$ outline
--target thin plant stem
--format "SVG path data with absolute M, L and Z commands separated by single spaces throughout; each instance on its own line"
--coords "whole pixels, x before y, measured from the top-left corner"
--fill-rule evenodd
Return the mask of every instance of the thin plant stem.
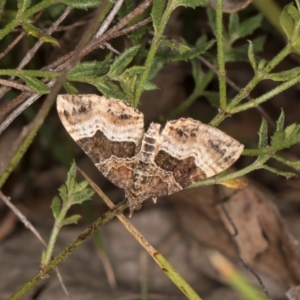
M 218 62 L 218 70 L 219 86 L 220 104 L 220 108 L 221 110 L 226 111 L 227 103 L 226 82 L 225 58 L 224 54 L 223 35 L 223 20 L 222 7 L 223 1 L 221 0 L 217 0 L 216 13 L 216 32 L 217 48 L 218 56 L 217 54 Z
M 57 3 L 57 0 L 44 0 L 37 4 L 32 7 L 26 11 L 21 15 L 17 15 L 16 18 L 15 18 L 0 31 L 0 40 L 1 40 L 15 28 L 21 23 L 27 19 L 28 19 L 33 15 L 46 8 L 52 5 Z
M 143 91 L 144 85 L 146 82 L 148 78 L 154 59 L 155 55 L 160 44 L 160 41 L 163 35 L 163 32 L 170 16 L 172 11 L 172 6 L 168 5 L 163 15 L 157 31 L 156 31 L 149 50 L 144 66 L 145 66 L 145 69 L 142 74 L 138 85 L 137 88 L 133 105 L 134 106 L 136 107 L 138 105 L 140 97 Z
M 25 56 L 19 64 L 16 70 L 20 70 L 24 68 L 30 61 L 34 56 L 34 55 L 38 50 L 44 42 L 42 39 L 37 41 L 33 47 L 27 52 Z M 72 8 L 68 6 L 65 10 L 55 22 L 50 26 L 46 32 L 47 35 L 51 35 L 63 21 L 69 14 L 72 10 Z M 0 98 L 4 96 L 4 94 L 8 92 L 9 88 L 5 86 L 0 88 Z M 44 11 L 40 11 L 35 17 L 35 19 L 38 19 L 40 14 Z M 10 81 L 14 79 L 13 75 L 10 79 Z
M 205 180 L 195 183 L 188 187 L 188 188 L 192 188 L 214 184 L 218 184 L 224 181 L 226 181 L 241 177 L 255 170 L 263 168 L 264 163 L 271 157 L 268 155 L 264 155 L 262 156 L 257 158 L 257 159 L 254 163 L 243 169 L 229 174 L 221 174 L 212 178 L 209 178 Z
M 119 30 L 122 28 L 132 20 L 136 16 L 141 13 L 151 5 L 152 0 L 147 0 L 121 20 L 121 21 L 102 36 L 98 39 L 91 41 L 89 45 L 84 48 L 79 55 L 77 50 L 71 52 L 47 67 L 49 69 L 57 68 L 56 71 L 60 71 L 68 66 L 75 53 L 77 54 L 79 59 L 91 52 L 94 49 L 98 48 L 105 42 L 110 39 L 118 36 L 121 34 L 127 34 L 132 31 L 137 29 L 139 25 L 142 26 L 149 23 L 150 19 L 148 18 L 134 25 L 124 29 L 125 30 Z M 0 128 L 0 134 L 4 131 L 15 118 L 29 106 L 38 99 L 40 98 L 41 94 L 36 94 L 31 96 L 16 109 L 1 123 Z M 17 104 L 25 100 L 22 100 L 27 97 L 24 92 L 18 97 L 20 97 L 16 103 Z M 12 109 L 12 105 L 8 105 L 3 111 L 0 111 L 0 115 Z M 52 86 L 55 84 L 55 80 L 51 80 L 46 86 Z
M 120 221 L 125 227 L 132 235 L 143 247 L 149 254 L 158 265 L 165 274 L 178 288 L 188 299 L 201 300 L 201 299 L 193 289 L 184 279 L 174 268 L 167 260 L 167 259 L 154 248 L 149 243 L 136 229 L 128 220 L 123 214 L 118 214 L 117 217 Z M 81 173 L 91 186 L 108 206 L 112 210 L 115 206 L 111 201 L 95 183 L 81 170 L 80 171 Z
M 291 141 L 290 139 L 281 141 L 279 144 L 272 145 L 259 149 L 246 149 L 243 151 L 243 155 L 251 156 L 266 155 L 274 155 L 275 153 L 276 152 L 285 148 L 287 148 L 294 144 L 295 144 L 296 141 L 300 140 L 300 133 L 293 135 L 293 139 Z
M 226 118 L 235 112 L 235 107 L 244 99 L 249 96 L 250 92 L 255 88 L 257 84 L 263 80 L 271 71 L 274 67 L 278 65 L 285 57 L 291 53 L 291 45 L 289 44 L 284 48 L 261 70 L 259 70 L 246 86 L 241 90 L 241 92 L 236 95 L 228 105 L 227 111 L 222 111 L 218 113 L 215 117 L 210 123 L 209 125 L 213 126 L 217 126 Z M 252 104 L 255 99 L 243 105 L 248 105 L 248 107 L 256 107 L 259 103 Z M 274 89 L 279 93 L 280 91 Z
M 228 111 L 229 114 L 233 114 L 250 109 L 251 108 L 255 107 L 264 102 L 286 90 L 299 82 L 300 82 L 300 76 L 296 76 L 296 77 L 283 83 L 272 90 L 266 93 L 260 97 L 256 98 L 251 101 L 237 106 L 232 109 L 229 108 Z
M 12 203 L 10 198 L 5 196 L 0 190 L 0 198 L 13 212 L 19 219 L 24 225 L 27 228 L 32 232 L 35 236 L 43 245 L 43 246 L 47 247 L 47 245 L 40 234 L 21 211 Z M 65 293 L 69 299 L 71 299 L 68 291 L 63 281 L 63 279 L 60 273 L 58 268 L 56 268 L 55 271 L 61 285 Z
M 50 236 L 47 248 L 45 255 L 42 261 L 42 265 L 45 266 L 50 262 L 55 244 L 60 230 L 62 225 L 61 224 L 67 213 L 69 208 L 67 205 L 64 205 L 61 210 L 57 219 L 55 219 L 55 221 L 52 232 L 51 231 L 51 236 Z
M 291 53 L 291 48 L 289 44 L 288 44 L 267 64 L 263 70 L 258 71 L 252 79 L 246 86 L 246 87 L 242 89 L 242 92 L 232 99 L 232 100 L 229 104 L 229 108 L 233 108 L 234 107 L 250 93 L 258 83 L 264 79 L 265 79 L 266 75 L 268 75 L 285 57 Z
M 44 279 L 45 279 L 47 274 L 48 274 L 52 271 L 62 262 L 77 248 L 89 237 L 96 231 L 99 227 L 104 225 L 117 215 L 127 208 L 126 201 L 123 201 L 113 209 L 104 214 L 103 217 L 97 219 L 85 230 L 70 244 L 57 256 L 52 260 L 46 266 L 19 289 L 8 299 L 11 300 L 15 300 L 19 299 L 27 292 L 35 286 Z

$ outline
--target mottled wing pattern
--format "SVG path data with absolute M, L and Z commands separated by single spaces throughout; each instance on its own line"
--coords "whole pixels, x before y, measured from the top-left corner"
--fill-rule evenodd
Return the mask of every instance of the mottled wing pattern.
M 231 166 L 239 157 L 243 150 L 243 145 L 221 131 L 213 127 L 201 123 L 201 122 L 188 118 L 186 119 L 182 118 L 174 121 L 169 121 L 162 132 L 160 142 L 155 159 L 156 165 L 166 171 L 172 172 L 176 182 L 183 188 L 187 187 L 193 183 L 216 175 Z
M 95 95 L 59 95 L 57 99 L 57 107 L 60 118 L 67 131 L 92 160 L 101 172 L 113 183 L 117 186 L 124 189 L 128 200 L 131 215 L 134 209 L 139 209 L 143 201 L 150 197 L 154 198 L 172 194 L 196 182 L 215 175 L 230 167 L 239 157 L 243 149 L 243 145 L 219 130 L 192 119 L 181 119 L 168 122 L 161 133 L 159 124 L 152 123 L 145 135 L 143 114 L 134 108 L 117 99 L 102 97 Z
M 134 108 L 126 104 L 120 100 L 87 94 L 88 95 L 59 95 L 57 99 L 57 110 L 63 125 L 71 136 L 79 145 L 91 159 L 102 173 L 113 183 L 118 187 L 126 189 L 132 177 L 134 165 L 134 158 L 139 149 L 144 130 L 144 123 L 143 114 Z
M 159 147 L 161 137 L 160 132 L 161 124 L 151 123 L 147 131 L 144 135 L 141 144 L 140 152 L 136 156 L 136 161 L 132 181 L 126 191 L 126 197 L 129 202 L 129 206 L 132 214 L 133 210 L 140 208 L 142 202 L 150 197 L 155 198 L 174 193 L 182 189 L 178 183 L 174 179 L 172 172 L 164 170 L 156 165 L 154 161 L 158 147 Z

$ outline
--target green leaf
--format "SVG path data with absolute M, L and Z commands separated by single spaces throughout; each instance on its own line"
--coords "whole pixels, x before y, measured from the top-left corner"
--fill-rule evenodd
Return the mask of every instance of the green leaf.
M 26 85 L 32 89 L 35 92 L 39 94 L 47 94 L 50 92 L 50 88 L 45 84 L 36 78 L 28 76 L 22 76 L 21 78 L 25 81 Z
M 296 67 L 296 68 L 285 71 L 280 72 L 276 73 L 271 73 L 267 75 L 266 79 L 269 79 L 275 81 L 287 81 L 292 79 L 300 75 L 300 67 Z
M 158 89 L 158 87 L 153 83 L 149 81 L 146 81 L 143 87 L 145 91 L 150 91 Z
M 232 43 L 234 41 L 240 36 L 236 33 L 239 31 L 240 22 L 239 21 L 239 15 L 236 13 L 232 13 L 231 15 L 230 13 L 229 21 L 228 32 L 231 38 L 230 37 Z
M 285 128 L 285 135 L 286 139 L 288 139 L 294 135 L 298 133 L 299 129 L 299 125 L 298 125 L 295 123 L 292 124 Z
M 283 110 L 282 110 L 280 115 L 276 123 L 276 132 L 283 131 L 284 127 L 285 115 Z
M 188 7 L 195 8 L 199 6 L 206 6 L 209 2 L 211 0 L 171 0 L 172 5 L 174 8 L 178 6 L 183 6 Z
M 59 42 L 54 38 L 51 36 L 46 34 L 42 31 L 36 27 L 30 24 L 23 24 L 23 27 L 25 31 L 26 31 L 28 35 L 31 35 L 45 42 L 51 43 L 55 45 L 55 46 L 59 46 Z
M 274 155 L 273 158 L 282 163 L 286 165 L 295 169 L 296 170 L 300 170 L 300 161 L 294 161 L 288 160 L 284 158 L 277 155 Z
M 258 28 L 260 27 L 262 22 L 263 16 L 260 14 L 259 14 L 255 16 L 247 19 L 241 23 L 236 33 L 240 39 L 251 34 Z
M 39 39 L 45 42 L 50 43 L 56 46 L 60 47 L 58 40 L 49 35 L 45 34 L 43 34 L 43 35 L 39 37 Z
M 146 68 L 147 67 L 141 66 L 134 66 L 129 68 L 128 68 L 124 71 L 120 77 L 124 78 L 122 79 L 126 79 L 128 78 L 139 74 L 143 72 Z
M 165 39 L 162 40 L 158 49 L 157 54 L 152 65 L 149 73 L 148 80 L 152 80 L 164 66 L 166 62 L 175 61 L 190 60 L 204 53 L 214 45 L 215 41 L 213 40 L 207 41 L 205 36 L 198 39 L 194 47 L 187 45 L 185 41 L 181 43 L 176 42 Z
M 73 161 L 67 175 L 66 185 L 69 192 L 73 192 L 76 184 L 76 175 L 77 171 L 75 161 Z
M 134 57 L 136 55 L 140 48 L 140 45 L 137 45 L 125 50 L 123 53 L 116 58 L 110 67 L 110 69 L 107 75 L 111 77 L 113 79 L 122 73 L 129 64 L 130 64 Z
M 68 94 L 77 95 L 79 92 L 76 87 L 69 82 L 65 82 L 63 85 L 63 86 L 65 89 L 67 93 Z
M 55 219 L 57 219 L 60 213 L 61 209 L 61 201 L 59 197 L 57 196 L 55 196 L 52 201 L 51 205 L 52 213 Z
M 76 184 L 75 191 L 77 193 L 82 191 L 87 188 L 88 184 L 89 185 L 88 181 L 85 180 L 81 182 Z
M 296 176 L 296 174 L 292 172 L 284 172 L 277 169 L 269 166 L 267 165 L 263 165 L 262 168 L 267 170 L 271 172 L 281 176 L 286 177 L 286 179 L 288 179 L 292 177 Z
M 72 203 L 70 204 L 81 204 L 86 201 L 89 200 L 94 195 L 95 191 L 91 189 L 86 188 L 85 190 L 80 192 L 75 195 L 73 195 L 72 199 Z
M 70 6 L 74 8 L 81 9 L 85 9 L 86 11 L 89 7 L 90 8 L 98 7 L 102 1 L 102 0 L 67 0 L 60 0 L 60 3 L 63 3 Z
M 242 45 L 238 47 L 231 49 L 227 49 L 228 51 L 225 50 L 225 62 L 245 61 L 249 62 L 248 61 L 248 45 Z
M 167 5 L 167 0 L 154 0 L 153 3 L 152 7 L 151 14 L 153 25 L 155 31 L 156 33 L 159 29 L 159 26 L 163 15 L 166 9 Z
M 196 50 L 198 54 L 201 54 L 212 48 L 215 45 L 216 41 L 215 39 L 214 39 L 207 41 L 207 39 L 205 35 L 202 35 L 196 42 L 195 46 L 195 50 Z M 202 53 L 200 52 L 201 50 L 202 52 Z
M 225 52 L 226 58 L 226 62 L 233 61 L 247 61 L 248 63 L 248 55 L 249 45 L 248 47 L 247 43 L 236 48 L 231 49 L 227 49 L 229 50 Z M 259 36 L 252 41 L 253 47 L 253 52 L 255 53 L 261 51 L 262 48 L 265 41 L 265 37 L 263 36 Z
M 66 218 L 61 222 L 61 226 L 63 226 L 73 224 L 77 224 L 78 220 L 82 218 L 81 217 L 80 215 L 73 215 L 71 216 Z
M 31 4 L 31 0 L 18 0 L 17 4 L 18 6 L 18 14 L 22 14 L 23 12 L 27 10 L 27 9 Z
M 294 20 L 292 16 L 289 13 L 288 7 L 291 6 L 293 7 L 293 4 L 288 4 L 290 5 L 285 6 L 281 13 L 280 18 L 280 23 L 285 33 L 289 40 L 292 36 L 294 31 Z
M 131 103 L 134 103 L 132 102 L 134 99 L 134 92 L 136 89 L 136 85 L 137 77 L 136 75 L 131 77 L 126 80 L 120 80 L 120 84 L 122 89 L 126 95 L 126 99 Z
M 265 43 L 266 39 L 266 36 L 258 36 L 258 37 L 252 40 L 253 45 L 253 49 L 255 53 L 262 51 L 264 48 Z
M 68 76 L 68 78 L 73 77 L 78 77 L 82 76 L 89 77 L 96 77 L 101 75 L 107 72 L 109 68 L 109 61 L 112 57 L 112 53 L 111 53 L 107 55 L 103 61 L 88 61 L 77 64 L 71 71 Z
M 199 62 L 197 59 L 193 59 L 191 60 L 192 70 L 192 74 L 195 84 L 195 88 L 198 90 L 202 89 L 202 83 L 203 75 L 204 75 Z
M 257 71 L 257 66 L 255 58 L 254 50 L 253 49 L 253 45 L 251 41 L 249 41 L 248 54 L 248 58 L 250 63 L 252 67 L 255 72 Z
M 188 45 L 181 43 L 178 42 L 173 40 L 167 39 L 163 39 L 161 42 L 162 45 L 166 45 L 167 46 L 173 50 L 174 50 L 182 54 L 183 53 L 190 51 L 191 51 L 191 49 Z
M 262 119 L 262 121 L 259 132 L 259 139 L 258 148 L 261 149 L 266 147 L 267 145 L 268 147 L 268 130 L 267 121 L 264 119 Z
M 61 198 L 62 198 L 63 202 L 65 202 L 66 198 L 67 200 L 68 194 L 68 190 L 66 185 L 65 184 L 61 186 L 58 190 Z
M 172 42 L 169 40 L 162 40 L 159 48 L 157 54 L 158 57 L 166 62 L 175 61 L 189 60 L 194 58 L 202 54 L 212 47 L 215 43 L 215 40 L 211 40 L 207 42 L 205 38 L 201 37 L 201 38 L 197 40 L 195 47 L 191 47 L 185 44 L 181 43 Z
M 211 8 L 207 8 L 206 11 L 209 25 L 211 28 L 214 35 L 215 36 L 217 36 L 216 31 L 216 23 L 215 25 L 216 15 L 215 10 L 214 10 Z
M 156 77 L 160 70 L 162 70 L 166 62 L 165 60 L 161 58 L 156 56 L 154 59 L 154 60 L 150 69 L 149 75 L 148 76 L 148 80 L 151 80 Z
M 126 99 L 130 101 L 134 99 L 134 97 L 136 89 L 136 83 L 138 78 L 138 74 L 142 73 L 145 69 L 145 67 L 143 66 L 133 66 L 133 67 L 126 69 L 118 78 L 119 81 L 123 90 L 126 94 L 127 95 Z
M 106 76 L 104 76 L 92 80 L 90 83 L 94 85 L 103 95 L 109 98 L 113 98 L 127 100 L 126 94 L 121 90 L 119 86 L 114 83 L 113 82 L 111 79 Z
M 220 94 L 217 92 L 203 91 L 202 96 L 206 98 L 211 105 L 211 106 L 216 108 L 219 109 L 220 105 Z
M 281 149 L 286 148 L 300 141 L 300 125 L 295 123 L 292 124 L 288 126 L 284 129 L 284 115 L 283 111 L 282 111 L 276 125 L 276 131 L 273 135 L 271 139 L 271 144 L 274 146 L 279 146 L 283 145 Z
M 291 46 L 292 46 L 293 51 L 299 54 L 300 52 L 300 43 L 299 34 L 300 36 L 299 30 L 300 14 L 296 7 L 292 4 L 288 4 L 290 5 L 285 6 L 280 16 L 280 23 L 284 31 L 287 36 Z
M 208 85 L 212 81 L 214 77 L 214 73 L 211 71 L 206 72 L 208 73 L 204 73 L 198 60 L 199 59 L 193 59 L 192 61 L 191 59 L 192 69 L 192 73 L 195 84 L 195 89 L 199 95 L 200 96 L 206 89 Z
M 300 16 L 299 12 L 295 6 L 293 5 L 287 5 L 287 11 L 288 13 L 296 22 L 300 20 Z
M 284 131 L 278 131 L 280 132 L 276 132 L 272 135 L 271 140 L 271 145 L 279 145 L 285 140 L 285 136 Z

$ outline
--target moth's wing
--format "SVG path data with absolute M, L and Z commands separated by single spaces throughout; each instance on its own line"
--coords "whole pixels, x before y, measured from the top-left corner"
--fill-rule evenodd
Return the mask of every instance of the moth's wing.
M 59 116 L 65 128 L 72 137 L 92 160 L 100 171 L 111 181 L 117 186 L 126 189 L 132 177 L 134 158 L 139 149 L 144 130 L 144 123 L 143 114 L 134 108 L 117 99 L 103 97 L 96 95 L 88 94 L 86 95 L 59 95 L 57 99 L 57 108 Z
M 141 182 L 140 188 L 137 190 L 131 185 L 125 192 L 126 197 L 128 201 L 130 209 L 130 214 L 131 216 L 134 210 L 139 210 L 142 204 L 146 199 L 151 198 L 155 200 L 156 198 L 172 194 L 181 190 L 182 189 L 179 185 L 175 180 L 171 172 L 168 172 L 162 169 L 157 167 L 155 164 L 151 164 L 148 168 L 146 174 L 144 175 L 146 180 Z
M 175 180 L 182 188 L 186 187 L 195 182 L 214 176 L 228 168 L 238 159 L 242 152 L 244 147 L 237 141 L 216 128 L 203 124 L 200 122 L 189 118 L 185 119 L 180 119 L 168 122 L 161 134 L 161 139 L 155 159 L 155 164 L 164 170 L 172 172 Z

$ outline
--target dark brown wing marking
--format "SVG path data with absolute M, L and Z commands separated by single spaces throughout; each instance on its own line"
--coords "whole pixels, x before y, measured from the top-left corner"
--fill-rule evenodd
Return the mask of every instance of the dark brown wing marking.
M 76 96 L 72 95 L 59 95 L 57 101 L 57 109 L 61 120 L 66 129 L 72 137 L 92 160 L 103 174 L 118 187 L 127 188 L 132 174 L 133 165 L 135 156 L 139 150 L 141 139 L 143 135 L 144 127 L 143 114 L 120 100 L 91 95 Z
M 243 149 L 243 145 L 221 131 L 213 127 L 211 127 L 193 119 L 183 119 L 171 121 L 167 123 L 161 135 L 161 139 L 157 154 L 155 158 L 155 163 L 162 169 L 171 171 L 176 181 L 183 188 L 188 186 L 193 183 L 218 174 L 231 166 L 239 157 Z

